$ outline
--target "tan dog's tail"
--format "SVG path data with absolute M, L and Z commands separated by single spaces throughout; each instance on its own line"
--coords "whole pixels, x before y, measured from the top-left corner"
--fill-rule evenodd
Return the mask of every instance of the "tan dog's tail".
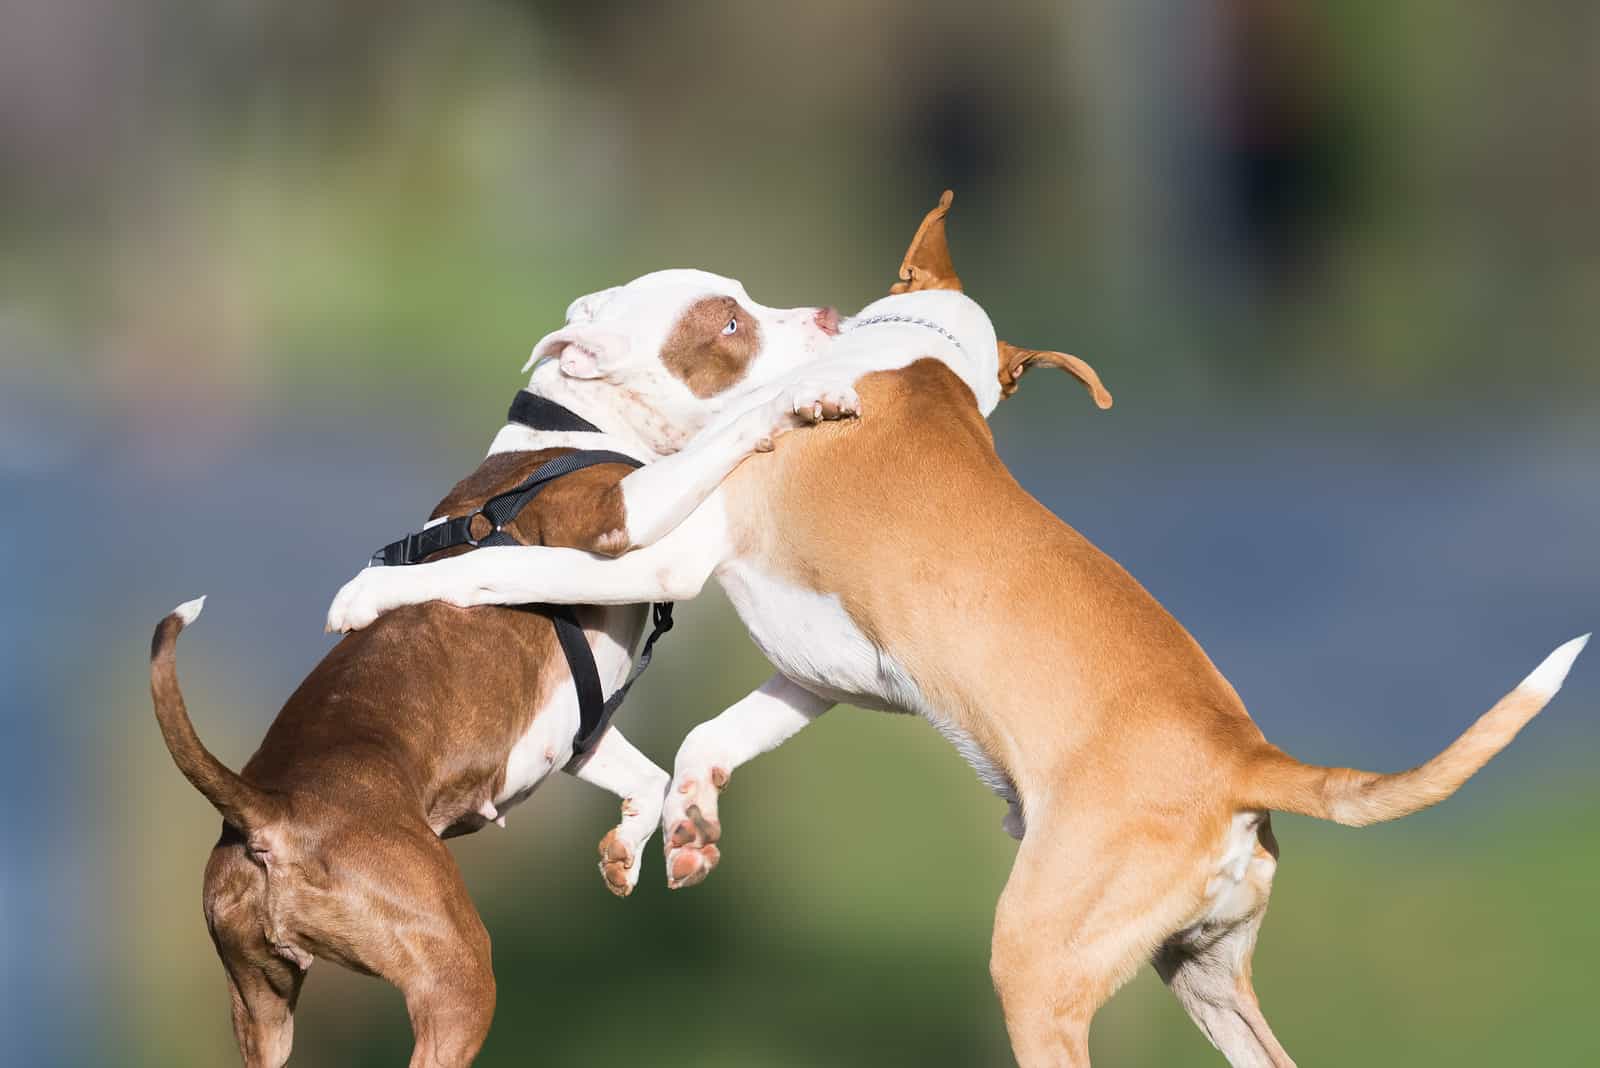
M 1286 811 L 1357 827 L 1401 818 L 1447 799 L 1517 735 L 1521 728 L 1540 712 L 1561 687 L 1571 667 L 1590 637 L 1586 634 L 1557 648 L 1524 680 L 1438 755 L 1413 770 L 1391 774 L 1305 764 L 1272 746 L 1265 747 L 1244 770 L 1241 807 Z
M 193 786 L 213 804 L 227 822 L 246 835 L 270 819 L 277 811 L 276 799 L 253 786 L 217 759 L 201 742 L 188 715 L 175 670 L 175 645 L 179 633 L 199 616 L 205 597 L 201 597 L 178 606 L 157 625 L 152 641 L 151 666 L 151 687 L 156 717 L 173 760 Z

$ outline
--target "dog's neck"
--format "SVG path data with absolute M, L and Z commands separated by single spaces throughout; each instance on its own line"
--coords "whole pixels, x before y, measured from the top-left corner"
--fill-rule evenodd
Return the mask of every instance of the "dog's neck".
M 982 413 L 987 416 L 1000 401 L 997 342 L 991 321 L 980 305 L 961 292 L 942 290 L 928 290 L 885 297 L 866 305 L 857 315 L 841 324 L 841 333 L 834 346 L 841 351 L 860 355 L 867 364 L 887 369 L 901 364 L 883 361 L 889 353 L 914 353 L 938 357 L 971 387 Z M 907 334 L 905 345 L 882 341 L 882 335 Z
M 637 399 L 623 395 L 606 383 L 570 379 L 562 375 L 554 360 L 541 363 L 533 372 L 526 390 L 564 407 L 593 425 L 597 430 L 546 430 L 511 422 L 502 427 L 491 443 L 488 455 L 516 451 L 531 451 L 556 448 L 605 449 L 621 452 L 647 463 L 661 456 L 630 424 L 623 412 L 631 406 L 644 407 Z

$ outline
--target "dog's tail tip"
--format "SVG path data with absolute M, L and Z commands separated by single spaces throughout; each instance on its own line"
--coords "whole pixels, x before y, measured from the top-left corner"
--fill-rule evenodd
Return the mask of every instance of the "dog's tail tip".
M 1561 689 L 1572 666 L 1589 641 L 1591 634 L 1586 633 L 1563 644 L 1550 653 L 1519 685 L 1519 689 L 1549 700 Z
M 177 617 L 184 626 L 190 625 L 201 615 L 206 599 L 206 595 L 201 595 L 200 597 L 187 601 L 174 608 L 170 614 Z

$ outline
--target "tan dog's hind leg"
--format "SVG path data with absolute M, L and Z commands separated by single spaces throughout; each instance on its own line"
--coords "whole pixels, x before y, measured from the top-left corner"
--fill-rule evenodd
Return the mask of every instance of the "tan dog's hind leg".
M 997 911 L 990 968 L 1019 1068 L 1086 1068 L 1089 1064 L 1088 1032 L 1093 1015 L 1186 917 L 1192 915 L 1201 896 L 1199 858 L 1186 855 L 1180 828 L 1136 821 L 1107 822 L 1105 807 L 1074 799 L 1052 799 L 1051 812 L 1029 814 L 1030 823 Z
M 1234 1068 L 1294 1068 L 1294 1062 L 1274 1036 L 1261 1011 L 1251 983 L 1250 962 L 1263 913 L 1207 939 L 1201 944 L 1168 944 L 1153 958 L 1156 969 L 1196 1024 Z
M 1259 1007 L 1251 981 L 1251 960 L 1266 908 L 1279 851 L 1268 821 L 1264 820 L 1243 882 L 1229 898 L 1235 908 L 1225 908 L 1205 922 L 1175 935 L 1152 958 L 1156 970 L 1189 1014 L 1233 1068 L 1295 1068 L 1294 1062 L 1276 1039 Z

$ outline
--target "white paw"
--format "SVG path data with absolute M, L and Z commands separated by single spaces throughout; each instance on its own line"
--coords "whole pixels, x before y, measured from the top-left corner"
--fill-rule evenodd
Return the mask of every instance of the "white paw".
M 378 594 L 375 572 L 380 568 L 368 568 L 345 584 L 336 595 L 328 611 L 325 628 L 328 633 L 346 633 L 368 627 L 384 609 Z
M 852 380 L 828 383 L 821 380 L 803 380 L 790 391 L 790 409 L 793 414 L 808 422 L 816 422 L 854 417 L 860 414 L 860 400 Z
M 668 792 L 662 816 L 668 885 L 670 889 L 681 889 L 698 884 L 707 877 L 720 860 L 719 842 L 721 830 L 718 814 L 718 795 L 728 780 L 727 771 L 714 767 L 706 776 L 686 776 L 675 779 Z

